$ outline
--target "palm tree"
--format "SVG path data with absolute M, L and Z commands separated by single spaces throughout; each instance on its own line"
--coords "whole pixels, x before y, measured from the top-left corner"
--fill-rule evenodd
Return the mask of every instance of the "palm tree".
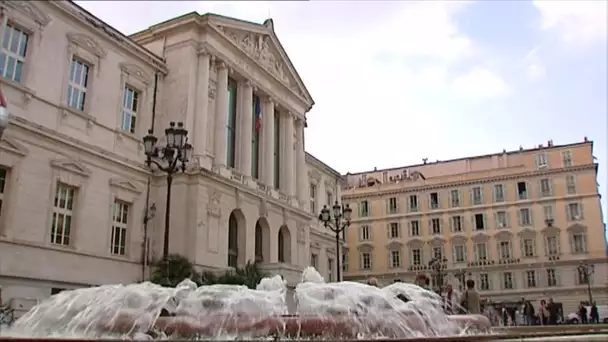
M 169 254 L 167 257 L 153 263 L 152 266 L 153 269 L 150 281 L 154 283 L 166 286 L 174 287 L 182 281 L 188 278 L 200 285 L 200 277 L 196 271 L 193 264 L 184 256 L 177 254 Z
M 258 263 L 248 262 L 245 266 L 236 268 L 236 269 L 227 271 L 219 276 L 212 272 L 203 272 L 200 279 L 203 285 L 223 284 L 236 285 L 244 285 L 251 289 L 255 289 L 257 285 L 266 275 L 260 270 Z

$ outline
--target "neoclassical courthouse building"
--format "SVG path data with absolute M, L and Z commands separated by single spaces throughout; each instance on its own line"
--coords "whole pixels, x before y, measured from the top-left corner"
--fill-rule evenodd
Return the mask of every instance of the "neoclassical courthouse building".
M 334 235 L 317 224 L 319 208 L 340 198 L 340 174 L 305 151 L 304 134 L 307 113 L 315 103 L 275 35 L 272 20 L 257 24 L 211 14 L 189 13 L 127 37 L 70 1 L 8 1 L 1 3 L 3 13 L 0 82 L 9 104 L 10 124 L 0 143 L 0 283 L 3 289 L 3 300 L 29 301 L 43 298 L 62 289 L 110 283 L 131 283 L 147 278 L 149 260 L 158 259 L 162 253 L 165 211 L 166 175 L 146 167 L 142 138 L 152 128 L 162 144 L 169 122 L 183 122 L 195 153 L 185 172 L 174 176 L 172 192 L 170 252 L 183 254 L 201 268 L 221 270 L 257 259 L 270 274 L 282 274 L 291 286 L 299 279 L 301 270 L 312 262 L 329 281 L 334 275 L 340 251 L 335 250 Z M 259 100 L 261 111 L 253 110 Z

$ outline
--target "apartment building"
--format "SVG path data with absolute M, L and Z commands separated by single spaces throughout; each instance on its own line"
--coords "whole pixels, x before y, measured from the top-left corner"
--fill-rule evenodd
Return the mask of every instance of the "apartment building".
M 343 191 L 343 201 L 357 209 L 347 239 L 349 249 L 347 279 L 359 280 L 371 275 L 389 283 L 397 280 L 410 281 L 419 273 L 428 274 L 435 288 L 449 282 L 458 289 L 468 277 L 474 280 L 484 299 L 494 301 L 519 301 L 522 297 L 532 300 L 551 297 L 564 305 L 565 310 L 572 310 L 581 300 L 588 300 L 590 287 L 594 301 L 608 301 L 608 263 L 597 179 L 597 167 L 593 155 L 593 143 L 585 138 L 583 142 L 557 146 L 552 141 L 534 148 L 446 161 L 429 162 L 425 160 L 424 164 L 345 175 L 347 186 Z M 580 265 L 594 266 L 594 272 L 589 278 Z
M 5 1 L 1 3 L 3 42 L 0 61 L 0 83 L 9 102 L 10 124 L 0 142 L 0 282 L 3 300 L 36 300 L 63 289 L 111 283 L 131 283 L 148 278 L 150 261 L 162 256 L 167 187 L 165 174 L 146 166 L 142 138 L 151 128 L 163 145 L 163 131 L 172 121 L 183 122 L 195 154 L 184 173 L 176 174 L 173 178 L 169 252 L 185 255 L 201 269 L 224 269 L 257 260 L 269 274 L 282 274 L 291 287 L 300 279 L 300 271 L 310 263 L 310 250 L 323 250 L 324 258 L 331 258 L 327 237 L 320 232 L 309 199 L 310 174 L 338 199 L 340 178 L 338 173 L 304 151 L 305 116 L 314 102 L 275 35 L 272 20 L 257 24 L 216 15 L 192 13 L 164 22 L 128 38 L 72 2 Z M 320 271 L 331 278 L 331 263 L 319 263 Z

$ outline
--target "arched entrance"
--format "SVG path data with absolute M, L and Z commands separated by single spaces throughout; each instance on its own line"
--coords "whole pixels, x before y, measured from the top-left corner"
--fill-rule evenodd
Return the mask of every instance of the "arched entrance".
M 270 228 L 268 223 L 265 218 L 259 218 L 255 226 L 255 262 L 270 262 Z
M 245 263 L 245 256 L 243 252 L 245 249 L 246 237 L 245 232 L 246 222 L 243 214 L 240 210 L 236 209 L 230 213 L 228 224 L 228 248 L 227 263 L 229 267 L 236 267 Z
M 279 229 L 278 236 L 278 261 L 284 263 L 291 263 L 291 235 L 289 229 L 285 224 Z

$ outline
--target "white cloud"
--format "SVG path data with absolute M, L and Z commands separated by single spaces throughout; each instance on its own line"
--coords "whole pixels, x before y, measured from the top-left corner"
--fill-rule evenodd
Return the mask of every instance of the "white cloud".
M 510 91 L 508 86 L 502 78 L 495 73 L 485 68 L 479 67 L 475 67 L 469 71 L 469 72 L 458 77 L 454 80 L 452 86 L 454 94 L 461 99 L 467 99 L 473 101 L 480 101 L 494 99 L 508 95 Z
M 584 43 L 606 39 L 607 31 L 608 2 L 604 0 L 549 1 L 547 0 L 535 0 L 534 4 L 541 14 L 541 28 L 547 30 L 555 30 L 559 32 L 563 40 L 570 43 L 582 42 Z
M 447 137 L 454 134 L 450 127 L 436 125 L 448 113 L 467 112 L 464 107 L 508 94 L 508 87 L 498 73 L 474 65 L 474 61 L 480 58 L 479 51 L 474 41 L 459 30 L 454 17 L 467 7 L 467 3 L 430 1 L 414 2 L 213 2 L 103 2 L 81 1 L 81 5 L 119 29 L 130 33 L 190 11 L 211 12 L 260 23 L 268 17 L 273 17 L 277 34 L 316 102 L 310 114 L 307 132 L 307 149 L 341 171 L 366 169 L 376 162 L 379 167 L 410 162 L 404 155 L 395 158 L 395 148 L 378 153 L 378 146 L 415 146 L 422 157 L 435 147 L 419 143 L 426 139 L 423 127 L 435 126 L 434 131 Z M 347 140 L 350 147 L 341 149 L 338 154 L 327 146 L 333 146 L 337 140 Z M 451 99 L 458 99 L 458 104 L 448 103 Z M 133 16 L 133 13 L 146 13 L 145 16 Z

